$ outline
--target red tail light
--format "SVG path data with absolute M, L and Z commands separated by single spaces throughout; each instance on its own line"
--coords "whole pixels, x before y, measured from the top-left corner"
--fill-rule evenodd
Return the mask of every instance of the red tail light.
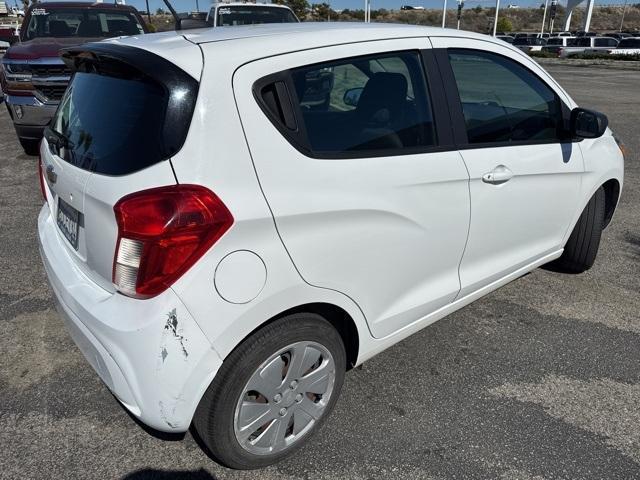
M 149 298 L 166 290 L 196 262 L 233 224 L 233 217 L 221 200 L 211 190 L 195 185 L 176 185 L 142 191 L 123 197 L 114 207 L 118 228 L 118 237 L 114 261 L 113 282 L 122 294 L 138 298 Z
M 47 198 L 45 186 L 44 174 L 41 155 L 39 155 L 38 166 L 38 173 L 41 192 L 45 202 L 48 202 Z

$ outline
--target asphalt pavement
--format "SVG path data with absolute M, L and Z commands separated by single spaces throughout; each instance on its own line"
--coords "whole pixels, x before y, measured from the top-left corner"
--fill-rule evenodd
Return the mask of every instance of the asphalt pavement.
M 57 314 L 41 264 L 36 241 L 36 217 L 42 204 L 37 175 L 37 159 L 22 154 L 4 106 L 0 115 L 0 469 L 1 479 L 197 479 L 537 479 L 640 479 L 640 137 L 640 72 L 631 71 L 565 67 L 547 68 L 581 105 L 607 113 L 612 129 L 625 140 L 629 150 L 624 191 L 615 219 L 605 232 L 595 268 L 582 275 L 565 275 L 538 269 L 387 350 L 348 375 L 336 410 L 318 435 L 295 456 L 276 466 L 255 472 L 234 472 L 218 466 L 205 455 L 190 435 L 170 437 L 151 434 L 134 422 L 108 391 L 74 345 Z

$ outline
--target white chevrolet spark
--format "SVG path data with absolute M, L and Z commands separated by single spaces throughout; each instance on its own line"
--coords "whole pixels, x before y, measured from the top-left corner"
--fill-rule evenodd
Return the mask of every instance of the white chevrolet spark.
M 144 423 L 163 432 L 184 432 L 192 425 L 215 459 L 232 468 L 254 468 L 272 464 L 302 446 L 329 415 L 340 394 L 345 372 L 422 328 L 532 270 L 551 261 L 557 271 L 582 272 L 593 265 L 602 233 L 616 208 L 623 180 L 623 155 L 602 114 L 579 108 L 554 79 L 526 55 L 496 39 L 466 32 L 398 25 L 298 24 L 173 32 L 100 42 L 66 50 L 62 58 L 76 72 L 41 145 L 41 181 L 46 200 L 38 220 L 41 255 L 68 329 L 91 365 L 123 405 Z

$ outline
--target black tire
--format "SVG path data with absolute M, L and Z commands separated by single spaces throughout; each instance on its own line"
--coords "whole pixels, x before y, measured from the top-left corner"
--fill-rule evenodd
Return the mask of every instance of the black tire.
M 599 247 L 602 232 L 604 227 L 605 211 L 605 191 L 601 186 L 592 197 L 583 211 L 567 242 L 562 256 L 551 264 L 552 269 L 568 273 L 580 273 L 584 272 L 592 267 L 595 261 Z
M 20 143 L 23 149 L 26 154 L 31 156 L 35 156 L 39 155 L 39 147 L 40 141 L 38 140 L 31 139 L 19 138 Z
M 275 463 L 292 454 L 307 442 L 322 425 L 333 409 L 341 391 L 346 369 L 346 352 L 340 335 L 332 325 L 319 315 L 306 313 L 289 315 L 277 320 L 254 333 L 238 346 L 226 359 L 201 400 L 193 418 L 193 425 L 197 439 L 201 441 L 215 460 L 228 467 L 238 469 L 250 469 L 261 468 Z M 258 455 L 245 450 L 237 440 L 234 429 L 234 416 L 237 403 L 253 373 L 271 356 L 279 350 L 299 341 L 311 341 L 319 343 L 330 352 L 335 363 L 335 381 L 330 399 L 322 415 L 305 435 L 283 451 L 272 454 Z

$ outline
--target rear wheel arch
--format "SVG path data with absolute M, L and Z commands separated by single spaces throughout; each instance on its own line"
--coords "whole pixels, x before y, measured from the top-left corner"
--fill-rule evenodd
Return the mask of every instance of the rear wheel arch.
M 617 179 L 613 178 L 606 181 L 602 186 L 605 192 L 605 210 L 604 229 L 608 226 L 612 218 L 616 208 L 619 199 L 620 193 L 620 184 Z
M 290 308 L 273 316 L 258 326 L 244 337 L 238 344 L 239 345 L 260 330 L 272 323 L 284 317 L 297 313 L 311 313 L 319 315 L 326 320 L 334 327 L 341 337 L 346 351 L 347 367 L 347 371 L 355 366 L 358 356 L 360 345 L 360 341 L 357 326 L 351 315 L 341 307 L 334 304 L 323 302 L 303 304 Z

